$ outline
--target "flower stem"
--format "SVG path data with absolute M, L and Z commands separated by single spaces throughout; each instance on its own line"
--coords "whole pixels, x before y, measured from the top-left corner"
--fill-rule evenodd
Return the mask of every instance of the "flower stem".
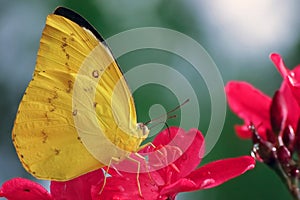
M 300 200 L 300 195 L 299 182 L 297 177 L 293 177 L 289 176 L 288 175 L 285 171 L 280 164 L 280 163 L 277 162 L 276 164 L 272 166 L 272 167 L 285 184 L 290 193 L 293 197 L 294 200 Z

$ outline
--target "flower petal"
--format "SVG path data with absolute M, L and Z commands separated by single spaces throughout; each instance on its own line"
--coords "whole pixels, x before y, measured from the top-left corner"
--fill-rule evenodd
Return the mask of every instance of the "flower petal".
M 6 181 L 2 186 L 0 190 L 0 197 L 4 197 L 10 200 L 53 200 L 53 199 L 46 189 L 44 188 L 39 184 L 24 178 L 13 178 L 13 179 Z
M 276 92 L 273 98 L 272 104 L 271 109 L 271 120 L 273 120 L 277 118 L 278 123 L 279 123 L 280 119 L 282 124 L 280 124 L 281 129 L 279 130 L 283 130 L 286 126 L 290 125 L 292 126 L 294 130 L 296 130 L 298 121 L 298 117 L 300 113 L 300 111 L 298 103 L 293 94 L 291 88 L 288 83 L 284 80 L 279 91 Z M 274 107 L 272 110 L 272 107 L 275 106 L 275 110 Z M 274 109 L 273 113 L 272 112 L 272 111 Z
M 240 138 L 244 139 L 248 139 L 252 137 L 252 133 L 250 132 L 248 126 L 250 125 L 235 125 L 234 127 L 235 131 Z
M 179 127 L 172 126 L 172 127 L 167 128 L 162 131 L 154 138 L 153 142 L 152 142 L 154 146 L 164 146 L 168 144 L 173 140 L 175 136 L 182 137 L 184 136 L 185 132 L 185 130 Z
M 93 185 L 97 185 L 100 181 L 102 181 L 104 177 L 103 172 L 101 169 L 99 169 L 76 178 L 69 181 L 64 182 L 52 181 L 51 182 L 50 188 L 52 196 L 57 200 L 71 200 L 75 199 L 80 200 L 88 200 L 92 199 L 91 194 L 91 189 Z
M 210 188 L 215 187 L 225 182 L 242 174 L 248 170 L 252 169 L 255 165 L 255 159 L 249 156 L 242 156 L 244 157 L 232 158 L 226 159 L 213 162 L 205 165 L 196 170 L 189 175 L 185 178 L 180 179 L 172 184 L 166 186 L 162 188 L 161 193 L 163 195 L 167 195 L 176 194 L 180 192 L 184 192 Z
M 191 188 L 188 190 L 183 190 L 186 191 L 197 190 L 202 189 L 206 189 L 210 188 L 215 187 L 229 180 L 238 176 L 255 167 L 255 159 L 250 156 L 241 156 L 243 157 L 234 158 L 230 158 L 216 161 L 205 165 L 194 171 L 188 176 L 186 178 L 191 180 L 196 184 L 196 188 Z
M 172 179 L 175 180 L 180 179 L 178 178 L 184 177 L 191 173 L 200 163 L 205 152 L 204 139 L 204 138 L 200 131 L 196 129 L 191 129 L 186 133 L 185 133 L 181 140 L 180 144 L 183 144 L 185 140 L 186 141 L 190 140 L 192 142 L 190 145 L 183 153 L 174 163 L 178 169 L 179 169 L 180 173 L 173 174 Z
M 299 106 L 300 106 L 300 65 L 299 65 L 295 67 L 292 71 L 288 77 L 288 83 L 292 92 L 292 93 L 297 101 Z
M 256 126 L 260 128 L 259 132 L 261 137 L 265 139 L 266 137 L 266 130 L 271 128 L 269 111 L 271 103 L 271 98 L 264 94 L 260 91 L 248 83 L 244 82 L 234 81 L 229 81 L 225 87 L 226 95 L 227 93 L 228 103 L 232 111 L 238 115 L 239 117 L 243 119 L 246 126 L 251 122 Z M 251 133 L 249 131 L 249 138 L 251 137 Z
M 177 194 L 180 192 L 189 191 L 197 190 L 197 186 L 195 182 L 192 182 L 194 181 L 189 179 L 183 178 L 182 178 L 170 185 L 168 185 L 162 188 L 161 193 L 161 195 L 166 195 L 166 196 L 174 194 L 176 195 Z
M 270 54 L 270 58 L 273 62 L 276 67 L 281 74 L 284 80 L 285 84 L 289 85 L 290 88 L 292 93 L 294 95 L 296 102 L 297 100 L 298 105 L 300 105 L 300 66 L 296 66 L 293 70 L 289 70 L 285 65 L 282 58 L 279 54 L 275 53 L 271 53 L 273 54 Z
M 296 67 L 294 70 L 290 71 L 285 65 L 281 56 L 276 53 L 272 53 L 270 56 L 271 59 L 283 78 L 283 81 L 278 93 L 280 94 L 274 96 L 273 101 L 279 101 L 275 102 L 277 108 L 280 108 L 275 110 L 273 114 L 271 109 L 271 120 L 278 114 L 284 114 L 286 119 L 282 120 L 283 123 L 281 129 L 283 129 L 290 124 L 296 131 L 298 120 L 300 110 L 298 105 L 300 105 L 297 99 L 299 99 L 300 95 L 300 66 Z
M 300 113 L 299 102 L 297 101 L 300 101 L 300 93 L 298 95 L 297 92 L 300 92 L 300 87 L 297 89 L 292 88 L 294 87 L 288 87 L 289 83 L 286 83 L 286 81 L 284 81 L 280 89 L 281 92 L 284 97 L 287 104 L 286 106 L 287 108 L 287 117 L 286 126 L 291 124 L 295 131 L 296 130 L 298 121 L 298 117 Z M 298 91 L 293 91 L 293 90 L 297 90 Z M 300 79 L 299 80 L 300 82 Z
M 109 170 L 110 177 L 107 177 L 104 187 L 103 191 L 101 192 L 104 182 L 102 182 L 96 186 L 92 186 L 92 200 L 108 199 L 129 200 L 135 199 L 138 200 L 147 199 L 151 200 L 155 200 L 159 199 L 158 188 L 154 181 L 154 177 L 150 177 L 148 173 L 140 173 L 139 176 L 136 173 L 118 172 L 113 169 Z M 138 186 L 137 177 L 141 187 L 141 191 L 142 197 L 140 193 Z
M 275 93 L 271 109 L 271 114 L 272 126 L 279 126 L 282 131 L 287 125 L 291 125 L 295 131 L 297 127 L 299 112 L 300 114 L 299 103 L 300 99 L 296 100 L 300 97 L 300 67 L 296 67 L 295 69 L 291 71 L 286 67 L 282 58 L 279 54 L 275 53 L 271 53 L 270 58 L 276 67 L 281 74 L 284 80 L 279 91 Z M 276 120 L 276 125 L 274 123 Z M 274 127 L 277 128 L 279 127 Z
M 172 180 L 176 180 L 187 175 L 197 167 L 201 161 L 204 154 L 205 149 L 204 142 L 204 138 L 202 134 L 199 130 L 195 129 L 191 129 L 187 132 L 179 127 L 169 127 L 158 134 L 154 140 L 152 144 L 158 148 L 154 149 L 146 149 L 153 154 L 149 154 L 149 164 L 154 168 L 159 169 L 167 167 L 170 163 L 174 164 L 167 169 L 168 173 L 172 173 Z M 164 178 L 166 169 L 162 169 L 160 172 Z M 157 150 L 154 152 L 152 151 Z
M 284 79 L 290 74 L 290 70 L 286 68 L 286 67 L 281 56 L 279 54 L 275 53 L 271 53 L 270 55 L 270 59 L 271 59 L 278 70 L 283 78 Z

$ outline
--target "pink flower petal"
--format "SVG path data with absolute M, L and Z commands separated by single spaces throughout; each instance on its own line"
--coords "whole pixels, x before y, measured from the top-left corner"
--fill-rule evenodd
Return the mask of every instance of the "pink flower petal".
M 278 70 L 283 78 L 284 80 L 290 73 L 290 72 L 286 67 L 281 56 L 279 54 L 275 53 L 271 53 L 270 55 L 270 59 L 271 59 Z
M 162 195 L 166 195 L 166 196 L 174 194 L 176 195 L 177 194 L 180 192 L 189 191 L 197 190 L 197 186 L 195 182 L 192 182 L 194 181 L 189 179 L 183 178 L 182 178 L 170 185 L 168 185 L 162 188 L 161 193 Z
M 276 67 L 281 74 L 284 80 L 284 82 L 290 86 L 291 91 L 295 98 L 299 106 L 300 104 L 300 66 L 295 67 L 293 70 L 289 70 L 285 65 L 282 58 L 279 54 L 275 53 L 271 53 L 273 54 L 270 54 L 270 58 L 273 62 Z
M 299 106 L 300 104 L 300 74 L 300 65 L 299 65 L 295 67 L 290 74 L 290 76 L 288 76 L 289 83 L 291 87 L 292 92 L 298 102 Z
M 300 65 L 297 66 L 292 69 L 294 70 L 291 70 L 291 71 L 288 78 L 289 78 L 289 80 L 292 86 L 294 86 L 299 87 L 300 85 Z
M 92 200 L 107 199 L 113 199 L 124 200 L 135 199 L 139 200 L 143 199 L 156 200 L 174 199 L 179 192 L 189 191 L 214 187 L 228 180 L 237 176 L 254 167 L 255 162 L 252 157 L 246 156 L 238 158 L 221 160 L 206 165 L 194 171 L 195 166 L 191 167 L 189 163 L 195 164 L 193 158 L 199 162 L 203 154 L 203 135 L 196 129 L 192 129 L 188 132 L 176 127 L 172 127 L 159 134 L 155 140 L 156 147 L 148 146 L 139 153 L 146 153 L 159 152 L 154 156 L 150 155 L 148 160 L 139 160 L 141 166 L 148 162 L 148 166 L 152 169 L 152 165 L 159 165 L 170 158 L 179 154 L 179 159 L 165 166 L 159 170 L 141 173 L 131 173 L 122 171 L 121 165 L 112 165 L 108 172 L 109 176 L 100 183 L 92 187 Z M 186 150 L 186 152 L 181 152 L 176 144 L 183 143 L 187 139 L 192 139 L 192 144 Z M 137 165 L 131 161 L 125 164 Z M 175 140 L 178 136 L 179 141 Z M 140 184 L 140 190 L 138 186 Z M 188 156 L 183 158 L 183 156 Z M 187 176 L 182 175 L 187 174 Z
M 196 187 L 195 188 L 191 188 L 188 190 L 184 190 L 187 191 L 203 189 L 207 189 L 210 188 L 215 187 L 225 182 L 238 176 L 255 167 L 255 159 L 249 156 L 241 156 L 243 157 L 234 158 L 230 158 L 216 161 L 205 165 L 194 171 L 188 176 L 186 178 L 191 180 L 195 183 Z
M 248 125 L 244 124 L 246 125 L 235 125 L 234 127 L 235 131 L 239 138 L 240 137 L 242 139 L 251 139 L 252 137 L 252 133 L 253 132 L 249 131 L 249 123 Z M 271 132 L 269 131 L 271 130 L 267 129 L 259 124 L 260 125 L 256 126 L 255 127 L 257 131 L 260 135 L 262 138 L 266 140 L 266 138 L 269 139 L 268 136 L 268 134 Z
M 200 131 L 196 129 L 190 129 L 182 138 L 181 143 L 182 143 L 187 140 L 193 141 L 189 147 L 183 153 L 174 163 L 178 169 L 179 169 L 180 173 L 174 174 L 172 178 L 175 180 L 180 179 L 178 178 L 184 177 L 191 173 L 200 163 L 205 152 L 204 142 L 204 138 Z M 196 133 L 196 136 L 193 135 Z
M 235 125 L 234 127 L 235 131 L 240 138 L 244 139 L 248 139 L 252 137 L 252 133 L 250 132 L 248 126 L 250 125 Z
M 179 127 L 172 126 L 172 127 L 167 128 L 160 132 L 154 139 L 152 143 L 156 146 L 164 146 L 168 144 L 173 140 L 175 136 L 178 136 L 183 137 L 186 131 L 183 129 Z
M 201 161 L 204 154 L 205 149 L 204 142 L 204 138 L 200 131 L 196 129 L 191 129 L 187 132 L 182 129 L 178 127 L 170 127 L 164 130 L 155 137 L 153 144 L 157 147 L 156 149 L 150 148 L 146 149 L 148 153 L 155 151 L 155 154 L 150 154 L 149 159 L 149 164 L 152 166 L 156 166 L 156 169 L 166 168 L 168 164 L 172 163 L 174 165 L 165 170 L 159 171 L 164 178 L 166 170 L 170 173 L 172 173 L 172 180 L 168 181 L 176 180 L 187 175 L 197 167 Z
M 29 180 L 22 178 L 13 178 L 13 179 L 6 181 L 2 186 L 0 190 L 0 197 L 4 197 L 8 199 L 9 200 L 53 200 L 53 199 L 46 189 L 44 188 L 39 184 Z
M 103 182 L 97 185 L 92 187 L 92 199 L 95 200 L 109 199 L 124 200 L 133 200 L 131 199 L 140 200 L 148 199 L 151 200 L 155 200 L 159 199 L 159 193 L 158 188 L 153 177 L 150 177 L 148 173 L 140 173 L 138 179 L 141 186 L 141 191 L 142 197 L 138 188 L 137 178 L 137 174 L 135 173 L 118 172 L 112 169 L 108 171 L 111 177 L 107 177 L 106 182 L 104 186 L 104 190 L 101 192 L 103 186 Z
M 51 181 L 51 185 L 50 188 L 52 196 L 57 200 L 71 200 L 75 199 L 80 200 L 90 200 L 92 199 L 91 194 L 91 186 L 96 185 L 103 180 L 104 177 L 102 169 L 93 171 L 69 181 L 63 182 Z
M 300 95 L 300 89 L 297 85 L 300 81 L 300 68 L 298 67 L 291 71 L 286 67 L 282 58 L 279 54 L 275 53 L 270 54 L 270 58 L 284 79 L 280 89 L 274 96 L 272 105 L 271 110 L 271 118 L 273 127 L 277 128 L 277 130 L 279 126 L 281 131 L 285 126 L 292 125 L 293 128 L 296 129 L 298 121 L 298 117 L 300 110 L 298 105 L 300 100 L 297 100 Z
M 266 130 L 271 129 L 270 120 L 270 116 L 269 111 L 271 103 L 271 98 L 264 94 L 260 91 L 248 83 L 235 81 L 229 81 L 225 87 L 226 95 L 227 93 L 228 103 L 232 111 L 238 115 L 238 116 L 244 120 L 246 127 L 251 121 L 255 126 L 260 127 L 261 131 L 259 131 L 261 137 L 266 139 Z M 251 136 L 250 132 L 249 134 L 250 138 Z
M 293 69 L 290 75 L 289 77 L 288 75 L 288 81 L 287 81 L 290 87 L 292 93 L 299 106 L 300 106 L 300 66 L 297 66 L 297 67 Z
M 279 102 L 279 103 L 282 108 L 280 109 L 286 109 L 286 120 L 283 128 L 289 125 L 291 125 L 296 131 L 298 121 L 298 117 L 300 113 L 300 110 L 299 105 L 293 93 L 292 89 L 286 81 L 284 81 L 281 86 L 280 90 L 279 91 L 281 96 L 282 101 Z

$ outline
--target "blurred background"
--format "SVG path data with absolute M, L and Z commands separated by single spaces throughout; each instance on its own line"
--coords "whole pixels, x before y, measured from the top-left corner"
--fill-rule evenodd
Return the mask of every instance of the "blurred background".
M 18 159 L 11 141 L 11 132 L 18 105 L 34 70 L 36 55 L 39 45 L 39 41 L 44 25 L 46 16 L 52 12 L 58 6 L 65 6 L 77 11 L 94 25 L 105 39 L 120 32 L 134 28 L 151 26 L 169 28 L 179 31 L 191 37 L 203 46 L 215 62 L 221 74 L 225 85 L 230 80 L 245 80 L 261 90 L 271 96 L 280 85 L 281 77 L 267 56 L 272 52 L 279 52 L 284 58 L 287 66 L 291 68 L 300 63 L 300 39 L 299 35 L 300 21 L 298 10 L 300 3 L 296 0 L 281 1 L 277 0 L 246 0 L 242 1 L 230 0 L 207 1 L 195 0 L 154 0 L 148 1 L 132 0 L 112 1 L 92 0 L 81 1 L 55 0 L 50 1 L 30 0 L 25 1 L 17 0 L 1 0 L 0 13 L 0 134 L 0 184 L 13 177 L 19 176 L 33 179 L 22 167 Z M 180 194 L 177 199 L 228 199 L 232 200 L 237 199 L 251 200 L 256 199 L 292 199 L 286 189 L 274 172 L 260 162 L 255 169 L 216 188 L 189 193 Z M 135 66 L 146 63 L 155 62 L 179 68 L 198 92 L 201 119 L 198 128 L 205 134 L 209 124 L 210 116 L 210 97 L 204 81 L 192 72 L 188 63 L 172 54 L 156 50 L 148 49 L 128 53 L 118 59 L 121 68 L 125 72 Z M 204 158 L 201 165 L 211 161 L 234 156 L 249 155 L 251 148 L 251 142 L 240 139 L 234 134 L 233 125 L 241 122 L 228 108 L 223 131 L 217 143 L 211 152 Z M 140 87 L 134 94 L 139 121 L 146 122 L 149 118 L 148 110 L 152 104 L 162 104 L 166 110 L 170 110 L 179 104 L 173 94 L 165 88 L 154 85 Z M 168 125 L 178 125 L 178 118 L 168 120 Z M 39 181 L 47 187 L 48 181 Z M 174 84 L 181 84 L 175 80 Z

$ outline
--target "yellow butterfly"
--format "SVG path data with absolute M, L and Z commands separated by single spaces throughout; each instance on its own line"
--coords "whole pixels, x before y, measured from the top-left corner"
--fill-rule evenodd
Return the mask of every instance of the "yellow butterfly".
M 143 140 L 147 137 L 149 132 L 146 126 L 137 122 L 134 102 L 125 80 L 117 64 L 104 40 L 96 30 L 83 18 L 78 14 L 66 8 L 60 7 L 47 17 L 46 24 L 41 37 L 39 50 L 37 56 L 36 67 L 32 79 L 27 88 L 19 107 L 12 134 L 14 144 L 18 155 L 25 169 L 37 178 L 63 181 L 68 180 L 107 165 L 112 160 L 122 160 L 131 152 L 136 152 Z

